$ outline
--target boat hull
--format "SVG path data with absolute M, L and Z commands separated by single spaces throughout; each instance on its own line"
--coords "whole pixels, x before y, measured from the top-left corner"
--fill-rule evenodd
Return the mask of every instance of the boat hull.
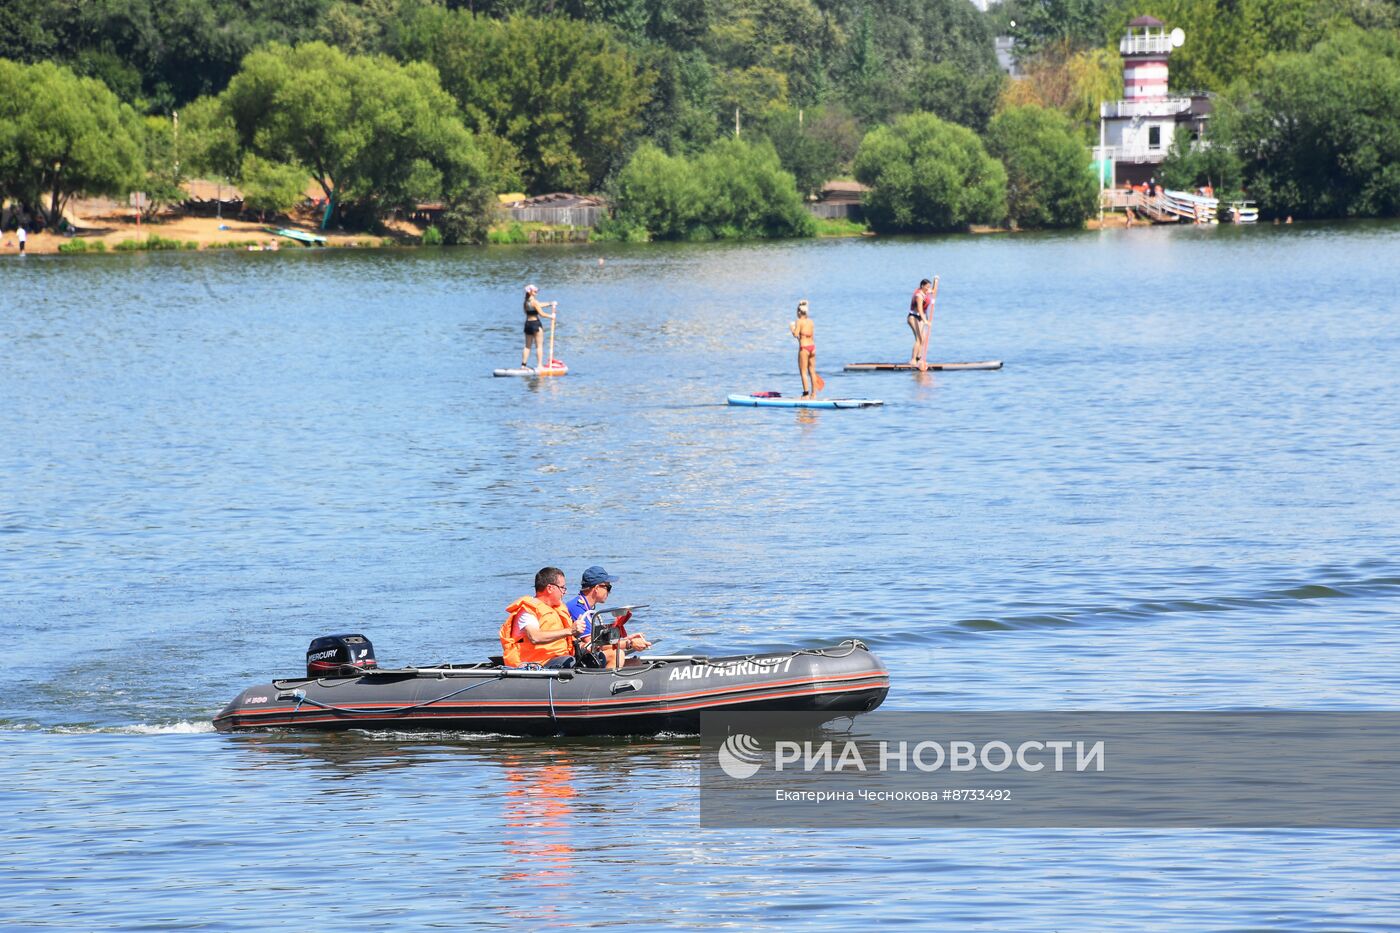
M 521 735 L 636 735 L 699 732 L 701 714 L 707 711 L 796 711 L 844 716 L 873 710 L 882 703 L 889 690 L 888 671 L 862 643 L 848 641 L 832 647 L 744 657 L 641 659 L 617 670 L 522 671 L 487 665 L 377 671 L 351 677 L 279 680 L 247 688 L 213 719 L 218 731 L 313 730 L 463 731 Z

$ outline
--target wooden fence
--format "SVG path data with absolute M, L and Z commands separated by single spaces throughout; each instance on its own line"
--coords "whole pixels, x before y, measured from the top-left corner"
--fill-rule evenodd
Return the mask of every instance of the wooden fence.
M 609 215 L 606 206 L 595 205 L 593 206 L 555 207 L 536 206 L 507 208 L 506 212 L 512 220 L 523 222 L 538 222 L 555 225 L 563 225 L 587 227 L 595 227 Z
M 817 217 L 825 219 L 846 219 L 859 222 L 863 217 L 863 207 L 859 202 L 837 201 L 830 201 L 828 202 L 811 202 L 806 205 L 808 210 Z

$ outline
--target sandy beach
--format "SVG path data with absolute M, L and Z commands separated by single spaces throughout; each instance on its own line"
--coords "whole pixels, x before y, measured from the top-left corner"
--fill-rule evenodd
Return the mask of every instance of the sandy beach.
M 388 238 L 395 243 L 417 243 L 422 232 L 410 223 L 389 221 L 384 233 L 329 231 L 319 231 L 316 217 L 310 212 L 296 212 L 290 217 L 270 218 L 264 222 L 225 217 L 221 218 L 170 213 L 157 222 L 137 222 L 135 210 L 106 200 L 74 201 L 64 215 L 79 230 L 76 235 L 62 235 L 47 231 L 29 234 L 26 251 L 35 254 L 57 253 L 61 245 L 78 240 L 103 243 L 108 252 L 127 239 L 141 241 L 153 234 L 185 244 L 194 243 L 197 249 L 220 248 L 280 248 L 301 246 L 296 241 L 269 233 L 265 227 L 288 228 L 327 237 L 327 245 L 334 247 L 379 247 Z M 16 232 L 8 229 L 0 238 L 0 255 L 19 253 Z

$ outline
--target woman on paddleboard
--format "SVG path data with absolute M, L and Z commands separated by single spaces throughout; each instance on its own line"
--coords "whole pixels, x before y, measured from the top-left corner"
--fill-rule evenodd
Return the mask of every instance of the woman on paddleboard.
M 524 343 L 521 367 L 526 369 L 532 344 L 536 350 L 537 362 L 537 369 L 542 370 L 546 368 L 542 358 L 543 351 L 541 338 L 542 328 L 541 317 L 554 320 L 556 315 L 545 312 L 543 304 L 537 300 L 538 286 L 531 284 L 525 287 L 524 307 Z M 546 303 L 557 311 L 557 301 Z
M 923 279 L 911 298 L 907 321 L 913 332 L 914 338 L 912 354 L 908 366 L 919 366 L 922 370 L 926 365 L 927 346 L 933 313 L 934 302 L 936 298 L 938 277 L 936 275 L 931 283 L 929 279 Z
M 798 342 L 798 367 L 804 391 L 801 398 L 812 398 L 824 385 L 815 372 L 815 362 L 814 324 L 808 313 L 808 300 L 799 301 L 796 311 L 796 318 L 790 325 L 790 333 Z

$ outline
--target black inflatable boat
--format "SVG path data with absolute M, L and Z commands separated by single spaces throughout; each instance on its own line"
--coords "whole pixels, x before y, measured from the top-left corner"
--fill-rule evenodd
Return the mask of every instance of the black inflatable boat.
M 585 668 L 531 670 L 482 664 L 400 669 L 356 668 L 353 648 L 320 660 L 308 652 L 308 677 L 273 681 L 244 690 L 214 718 L 219 731 L 283 729 L 335 731 L 348 729 L 445 731 L 452 730 L 524 735 L 642 735 L 663 732 L 696 733 L 702 711 L 804 711 L 838 716 L 872 711 L 882 703 L 889 689 L 889 673 L 862 642 L 848 639 L 835 646 L 749 656 L 641 656 L 616 669 Z M 330 668 L 337 670 L 320 674 L 317 664 Z

